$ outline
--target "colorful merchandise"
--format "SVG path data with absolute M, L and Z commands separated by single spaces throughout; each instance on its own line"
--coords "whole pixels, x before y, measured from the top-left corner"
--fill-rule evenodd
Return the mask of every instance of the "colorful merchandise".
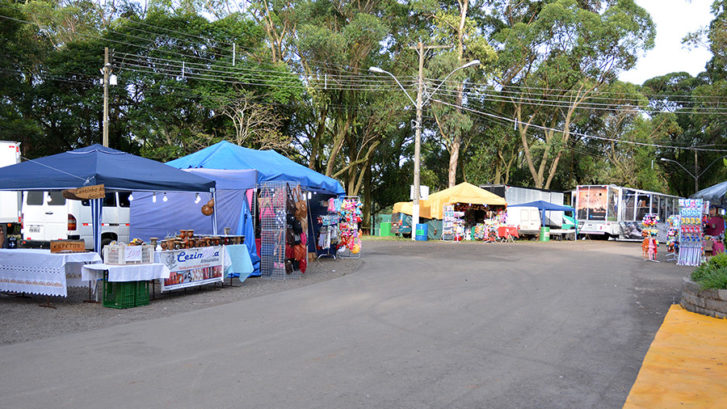
M 645 258 L 651 261 L 655 261 L 658 250 L 658 244 L 657 234 L 658 232 L 657 225 L 660 220 L 658 214 L 646 214 L 642 221 L 642 234 L 644 237 L 642 244 L 642 251 Z
M 360 201 L 359 197 L 346 197 L 341 200 L 340 209 L 340 240 L 339 249 L 342 248 L 348 249 L 353 254 L 360 254 L 362 244 L 360 238 L 362 234 L 359 229 L 359 224 L 362 220 L 362 209 L 363 205 Z
M 667 222 L 668 227 L 666 244 L 668 253 L 678 253 L 679 249 L 679 245 L 678 238 L 680 227 L 680 215 L 673 215 L 668 217 Z
M 679 199 L 680 210 L 679 245 L 679 252 L 678 265 L 699 266 L 704 258 L 703 241 L 703 212 L 704 204 L 702 199 Z

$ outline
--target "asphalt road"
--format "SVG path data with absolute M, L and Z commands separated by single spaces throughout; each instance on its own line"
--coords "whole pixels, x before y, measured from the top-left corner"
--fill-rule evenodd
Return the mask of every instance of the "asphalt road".
M 607 242 L 519 243 L 505 244 L 365 241 L 362 268 L 351 274 L 321 283 L 176 315 L 0 347 L 0 406 L 11 408 L 537 408 L 620 408 L 633 384 L 642 360 L 671 302 L 678 302 L 680 279 L 690 271 L 670 263 L 652 263 L 641 261 L 639 244 Z

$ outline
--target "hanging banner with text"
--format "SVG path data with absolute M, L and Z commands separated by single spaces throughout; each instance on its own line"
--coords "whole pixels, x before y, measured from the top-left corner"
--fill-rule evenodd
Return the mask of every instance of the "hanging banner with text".
M 162 279 L 161 291 L 167 291 L 219 282 L 223 282 L 224 260 L 224 251 L 222 246 L 214 246 L 212 247 L 207 247 L 166 251 L 161 252 L 159 261 L 167 266 L 170 271 L 170 275 L 168 279 Z

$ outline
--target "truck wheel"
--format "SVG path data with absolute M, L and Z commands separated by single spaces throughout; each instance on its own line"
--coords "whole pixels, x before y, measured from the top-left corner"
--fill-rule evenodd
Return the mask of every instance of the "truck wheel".
M 113 240 L 114 239 L 110 238 L 106 237 L 108 238 L 103 238 L 101 242 L 101 248 L 105 247 L 105 246 L 110 244 Z

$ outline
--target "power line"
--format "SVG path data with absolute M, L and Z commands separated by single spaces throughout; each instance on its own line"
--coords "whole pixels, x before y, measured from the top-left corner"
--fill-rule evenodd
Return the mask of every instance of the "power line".
M 570 131 L 570 134 L 581 136 L 587 138 L 622 143 L 667 149 L 680 149 L 696 151 L 713 152 L 727 152 L 727 149 L 714 149 L 702 148 L 695 146 L 683 146 L 667 145 L 651 143 L 647 143 L 590 135 L 574 131 Z M 515 120 L 497 115 L 484 112 L 439 100 L 434 99 L 433 101 L 449 106 L 461 109 L 480 115 L 503 120 L 516 124 L 520 124 L 522 121 Z M 528 127 L 533 128 L 561 133 L 565 132 L 564 130 L 560 129 L 542 126 L 534 124 L 529 124 Z

